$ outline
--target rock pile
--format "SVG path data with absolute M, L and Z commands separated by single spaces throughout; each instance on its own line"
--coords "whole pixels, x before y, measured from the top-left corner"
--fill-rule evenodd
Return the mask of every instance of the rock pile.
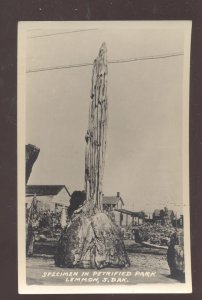
M 134 227 L 135 234 L 135 238 L 136 242 L 146 242 L 157 245 L 164 246 L 168 246 L 169 244 L 171 235 L 175 232 L 175 228 L 171 225 L 170 224 L 166 225 L 156 224 L 151 224 L 145 223 L 141 225 L 135 228 Z

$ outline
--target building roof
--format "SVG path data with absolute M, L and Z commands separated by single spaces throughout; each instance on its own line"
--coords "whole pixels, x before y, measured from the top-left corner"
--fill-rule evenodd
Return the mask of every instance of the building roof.
M 104 196 L 103 199 L 103 204 L 108 204 L 113 205 L 115 204 L 116 205 L 120 200 L 124 206 L 124 203 L 121 197 L 113 196 Z
M 26 188 L 26 196 L 32 196 L 36 195 L 41 196 L 46 196 L 50 195 L 52 196 L 57 195 L 64 187 L 67 192 L 69 196 L 71 196 L 65 185 L 27 185 Z
M 131 211 L 124 209 L 116 209 L 114 210 L 125 214 L 126 214 L 130 215 L 134 217 L 144 218 L 143 217 L 145 216 L 144 212 L 137 212 Z

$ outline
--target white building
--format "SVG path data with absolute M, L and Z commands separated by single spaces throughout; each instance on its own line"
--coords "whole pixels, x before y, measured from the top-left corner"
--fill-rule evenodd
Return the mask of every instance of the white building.
M 118 191 L 116 196 L 103 196 L 102 204 L 103 206 L 103 210 L 106 211 L 110 211 L 116 209 L 122 209 L 122 207 L 124 204 L 123 199 L 121 197 L 119 192 Z
M 35 195 L 38 202 L 38 208 L 44 210 L 49 210 L 55 212 L 61 212 L 63 207 L 67 208 L 70 204 L 70 198 L 71 196 L 65 185 L 27 185 L 26 188 L 26 208 L 29 208 L 33 199 Z

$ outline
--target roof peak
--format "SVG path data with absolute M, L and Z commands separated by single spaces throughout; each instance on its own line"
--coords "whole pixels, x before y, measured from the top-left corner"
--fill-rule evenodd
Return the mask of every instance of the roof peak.
M 66 186 L 64 185 L 27 185 L 26 188 L 26 195 L 35 195 L 33 194 L 40 195 L 56 195 L 63 189 L 61 188 L 65 188 L 65 189 L 69 195 L 70 196 L 71 196 Z

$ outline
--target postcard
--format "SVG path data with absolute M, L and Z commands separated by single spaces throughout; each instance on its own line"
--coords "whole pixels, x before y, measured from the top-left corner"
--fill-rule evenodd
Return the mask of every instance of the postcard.
M 189 87 L 191 32 L 191 21 L 113 21 L 45 22 L 31 21 L 18 23 L 18 272 L 19 294 L 149 293 L 192 293 L 191 272 L 189 202 Z

